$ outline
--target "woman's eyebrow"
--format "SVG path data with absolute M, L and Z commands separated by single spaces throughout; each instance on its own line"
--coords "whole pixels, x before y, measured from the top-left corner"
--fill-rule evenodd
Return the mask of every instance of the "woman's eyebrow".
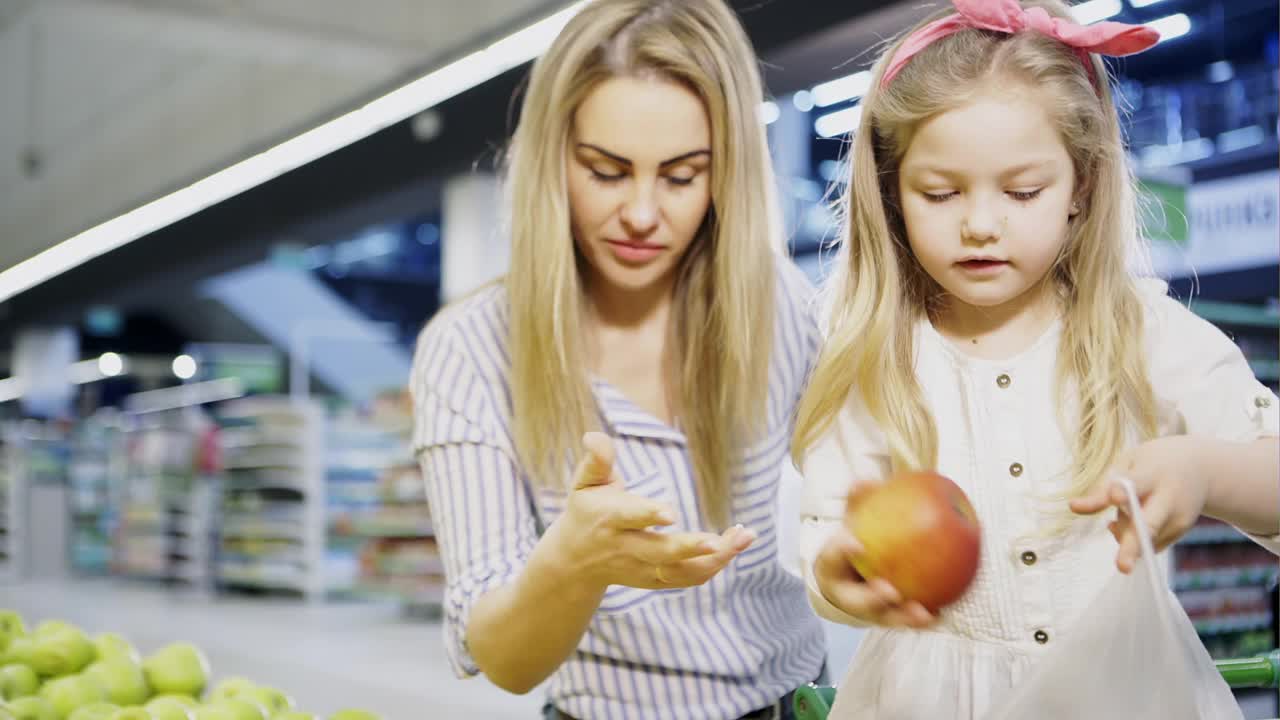
M 631 160 L 624 157 L 608 151 L 596 145 L 589 143 L 578 143 L 577 147 L 594 151 L 621 165 L 629 167 L 633 164 Z M 711 152 L 707 149 L 700 149 L 688 152 L 660 162 L 658 166 L 663 167 L 681 162 L 702 155 L 710 156 Z

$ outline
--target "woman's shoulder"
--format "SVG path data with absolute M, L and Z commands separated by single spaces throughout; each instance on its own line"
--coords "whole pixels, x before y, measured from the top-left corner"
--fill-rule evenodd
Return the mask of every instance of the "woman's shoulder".
M 776 286 L 774 302 L 777 315 L 784 327 L 800 328 L 804 335 L 816 334 L 818 325 L 818 292 L 806 273 L 787 255 L 781 254 L 776 258 L 775 269 Z
M 775 269 L 778 291 L 778 299 L 780 303 L 789 306 L 812 305 L 816 296 L 816 289 L 814 284 L 792 257 L 784 253 L 780 253 L 776 258 Z
M 418 336 L 414 355 L 413 374 L 417 378 L 438 376 L 450 367 L 461 363 L 487 374 L 486 370 L 497 370 L 506 352 L 509 312 L 505 284 L 496 280 L 440 309 L 426 324 Z

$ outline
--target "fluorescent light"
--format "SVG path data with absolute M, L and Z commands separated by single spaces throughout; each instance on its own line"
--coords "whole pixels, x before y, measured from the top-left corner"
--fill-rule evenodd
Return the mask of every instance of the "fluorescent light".
M 134 413 L 154 412 L 232 399 L 241 397 L 246 393 L 239 378 L 229 377 L 219 379 L 136 393 L 125 398 L 126 409 Z
M 831 159 L 820 161 L 818 171 L 820 176 L 828 183 L 843 183 L 848 181 L 849 170 L 849 166 L 847 162 L 832 160 Z
M 1218 153 L 1226 153 L 1260 145 L 1265 139 L 1265 133 L 1259 125 L 1251 125 L 1218 134 L 1216 141 Z
M 1131 5 L 1136 8 L 1141 8 L 1157 4 L 1165 0 L 1129 0 Z
M 763 125 L 769 125 L 777 121 L 780 116 L 780 108 L 774 101 L 765 101 L 758 107 L 758 114 Z
M 1160 33 L 1160 43 L 1180 37 L 1190 32 L 1192 25 L 1190 18 L 1185 14 L 1179 13 L 1157 19 L 1144 24 Z
M 1231 62 L 1225 60 L 1212 63 L 1207 66 L 1207 72 L 1208 78 L 1211 83 L 1219 83 L 1231 80 L 1235 75 L 1233 66 Z
M 862 105 L 852 107 L 841 110 L 819 117 L 815 122 L 815 130 L 821 137 L 828 138 L 854 131 L 859 125 L 862 112 Z
M 1078 23 L 1086 25 L 1095 23 L 1113 17 L 1121 12 L 1122 8 L 1121 0 L 1089 0 L 1069 8 L 1071 13 Z
M 1214 142 L 1207 138 L 1200 138 L 1189 141 L 1167 145 L 1154 145 L 1146 147 L 1141 150 L 1140 155 L 1143 166 L 1150 168 L 1167 167 L 1203 159 L 1212 156 L 1215 152 Z
M 870 71 L 863 71 L 824 83 L 818 85 L 813 88 L 812 93 L 815 105 L 819 107 L 826 107 L 841 102 L 858 98 L 864 95 L 870 88 L 872 77 Z
M 426 75 L 359 108 L 176 191 L 80 233 L 0 273 L 0 303 L 84 263 L 366 137 L 397 122 L 410 118 L 541 54 L 569 20 L 581 9 L 585 2 L 577 2 L 562 11 Z
M 814 108 L 814 99 L 812 93 L 807 90 L 800 90 L 793 94 L 792 99 L 793 105 L 802 112 L 808 112 Z
M 115 353 L 108 352 L 96 359 L 78 361 L 68 367 L 68 380 L 73 384 L 82 385 L 118 375 L 124 372 L 124 359 Z M 0 403 L 15 400 L 23 396 L 25 388 L 20 378 L 16 376 L 0 379 Z
M 196 361 L 189 355 L 183 354 L 174 358 L 172 365 L 172 370 L 175 376 L 183 380 L 188 380 L 195 376 L 197 369 Z
M 84 384 L 97 381 L 103 379 L 103 374 L 100 370 L 100 364 L 98 359 L 78 361 L 69 367 L 69 373 L 70 381 L 74 384 Z
M 14 377 L 0 379 L 0 402 L 5 402 L 17 399 L 23 395 L 23 388 L 19 378 Z
M 97 363 L 97 368 L 103 377 L 114 377 L 119 375 L 123 372 L 124 366 L 123 358 L 115 352 L 106 352 L 99 357 Z

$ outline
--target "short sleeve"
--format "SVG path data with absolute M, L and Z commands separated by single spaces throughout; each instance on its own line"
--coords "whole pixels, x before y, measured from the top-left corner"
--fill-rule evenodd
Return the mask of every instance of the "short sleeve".
M 1233 442 L 1245 442 L 1280 435 L 1280 399 L 1257 379 L 1239 347 L 1219 329 L 1164 293 L 1161 285 L 1159 293 L 1147 298 L 1150 311 L 1148 318 L 1152 338 L 1151 383 L 1165 413 L 1162 431 L 1173 434 L 1200 435 Z M 1271 536 L 1249 536 L 1273 553 L 1280 555 L 1280 537 L 1279 533 Z
M 848 615 L 831 604 L 819 590 L 813 571 L 817 556 L 828 539 L 843 522 L 847 497 L 855 482 L 874 482 L 888 476 L 890 460 L 883 434 L 858 399 L 850 399 L 818 442 L 804 455 L 801 470 L 804 480 L 801 498 L 800 563 L 811 604 L 821 617 L 842 624 L 857 626 L 866 625 L 863 621 Z
M 1162 294 L 1148 299 L 1151 343 L 1150 378 L 1154 390 L 1166 412 L 1172 411 L 1172 426 L 1167 431 L 1212 437 L 1223 440 L 1243 442 L 1280 434 L 1280 399 L 1256 379 L 1241 349 L 1218 328 L 1195 314 L 1176 300 Z

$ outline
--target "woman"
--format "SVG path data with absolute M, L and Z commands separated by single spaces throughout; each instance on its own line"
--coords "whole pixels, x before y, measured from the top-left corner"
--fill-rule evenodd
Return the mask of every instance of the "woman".
M 752 49 L 737 19 L 721 0 L 596 0 L 572 20 L 533 69 L 507 166 L 513 251 L 510 275 L 438 314 L 420 336 L 411 385 L 415 401 L 415 447 L 424 471 L 446 572 L 445 641 L 456 671 L 464 677 L 482 672 L 500 687 L 523 694 L 550 677 L 546 718 L 694 718 L 789 717 L 789 690 L 818 677 L 825 657 L 823 634 L 801 582 L 778 563 L 774 510 L 794 409 L 816 350 L 818 334 L 808 311 L 809 286 L 780 250 L 772 174 L 758 109 L 763 95 Z

